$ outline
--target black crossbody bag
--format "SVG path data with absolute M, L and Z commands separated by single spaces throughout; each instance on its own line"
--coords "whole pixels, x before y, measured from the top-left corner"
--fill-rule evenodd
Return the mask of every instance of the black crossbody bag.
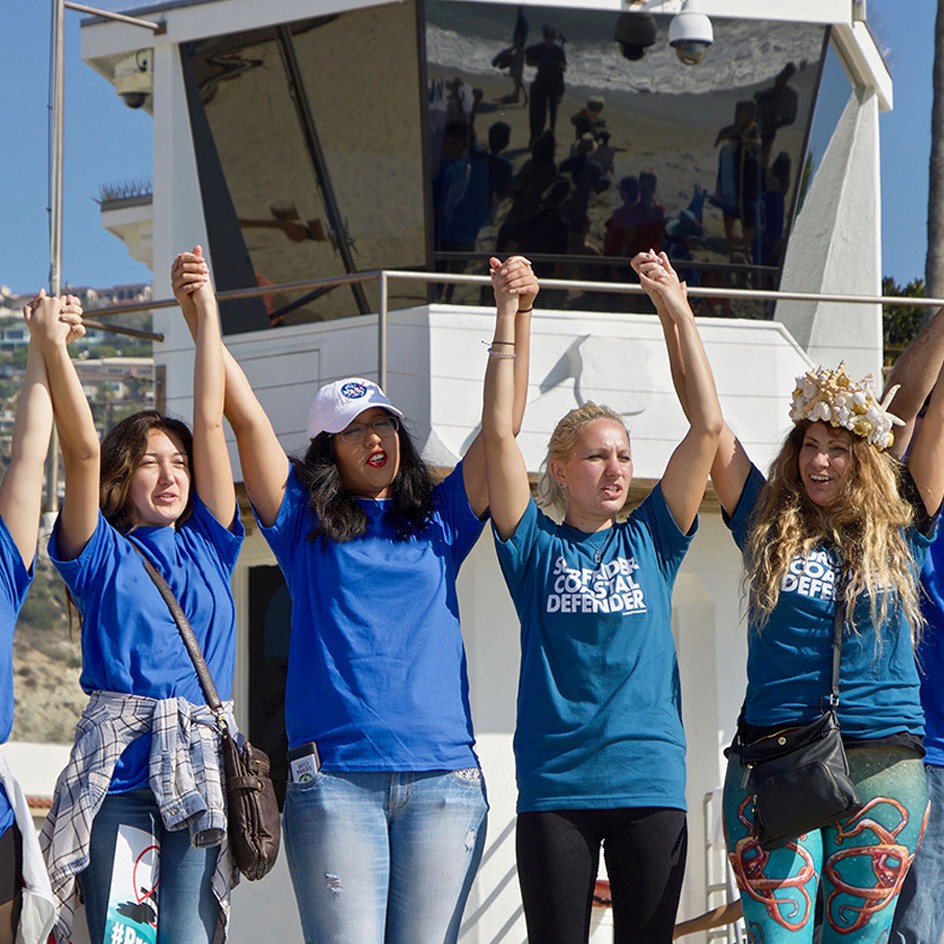
M 227 804 L 227 830 L 229 846 L 239 871 L 251 881 L 263 878 L 275 864 L 279 852 L 281 835 L 278 803 L 270 776 L 270 761 L 267 754 L 244 740 L 241 748 L 230 734 L 222 704 L 215 685 L 192 629 L 170 586 L 136 543 L 130 541 L 141 557 L 148 574 L 159 590 L 172 615 L 195 668 L 208 705 L 215 716 L 221 736 L 221 747 Z
M 836 607 L 832 653 L 832 682 L 828 705 L 819 719 L 808 724 L 785 728 L 749 743 L 742 743 L 739 733 L 737 745 L 754 809 L 754 830 L 761 847 L 768 851 L 781 847 L 802 835 L 843 819 L 861 808 L 862 800 L 849 775 L 849 768 L 837 717 L 843 628 L 846 610 L 844 580 L 837 586 Z

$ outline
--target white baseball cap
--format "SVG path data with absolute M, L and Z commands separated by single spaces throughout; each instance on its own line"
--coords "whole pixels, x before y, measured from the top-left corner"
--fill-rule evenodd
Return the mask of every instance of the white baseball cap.
M 342 432 L 360 413 L 374 407 L 380 407 L 401 418 L 404 414 L 395 407 L 376 383 L 362 378 L 347 378 L 326 385 L 319 389 L 309 408 L 307 423 L 307 432 L 310 440 L 318 436 L 321 432 L 334 433 Z

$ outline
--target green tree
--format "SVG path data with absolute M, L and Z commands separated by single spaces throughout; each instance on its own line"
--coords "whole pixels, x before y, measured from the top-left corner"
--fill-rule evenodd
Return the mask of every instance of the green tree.
M 884 354 L 883 363 L 886 368 L 891 367 L 899 355 L 920 330 L 925 316 L 926 307 L 917 304 L 912 306 L 883 306 L 883 342 Z M 926 296 L 924 281 L 918 278 L 911 280 L 906 286 L 899 286 L 891 277 L 884 277 L 882 283 L 882 295 L 889 297 L 922 298 Z

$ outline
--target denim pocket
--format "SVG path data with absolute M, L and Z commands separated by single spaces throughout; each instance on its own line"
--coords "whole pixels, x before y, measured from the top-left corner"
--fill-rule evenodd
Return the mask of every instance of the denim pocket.
M 482 784 L 484 779 L 480 768 L 476 767 L 471 767 L 449 772 L 449 776 L 453 781 L 458 783 L 463 786 L 471 788 L 479 788 Z
M 325 777 L 325 770 L 319 770 L 302 781 L 296 781 L 289 778 L 286 784 L 286 789 L 294 792 L 307 790 L 313 788 L 321 783 Z

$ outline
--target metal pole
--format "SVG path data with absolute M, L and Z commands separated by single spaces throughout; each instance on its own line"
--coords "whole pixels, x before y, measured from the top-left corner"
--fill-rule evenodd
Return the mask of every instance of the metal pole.
M 49 186 L 50 212 L 50 256 L 49 289 L 51 295 L 59 295 L 61 291 L 63 160 L 64 44 L 65 0 L 52 0 L 52 48 L 50 104 L 50 182 Z
M 50 247 L 49 294 L 57 297 L 61 292 L 63 178 L 64 77 L 65 13 L 64 0 L 52 0 L 52 28 L 50 110 L 50 181 L 49 185 Z M 55 427 L 53 427 L 45 468 L 45 493 L 43 509 L 48 516 L 54 514 L 58 505 L 58 439 Z
M 378 382 L 385 393 L 387 386 L 387 327 L 388 305 L 388 271 L 381 271 L 379 277 L 378 334 Z
M 140 26 L 151 30 L 156 34 L 163 34 L 166 30 L 166 24 L 159 22 L 150 21 L 115 12 L 108 11 L 85 5 L 65 0 L 64 6 L 69 9 L 132 25 Z

